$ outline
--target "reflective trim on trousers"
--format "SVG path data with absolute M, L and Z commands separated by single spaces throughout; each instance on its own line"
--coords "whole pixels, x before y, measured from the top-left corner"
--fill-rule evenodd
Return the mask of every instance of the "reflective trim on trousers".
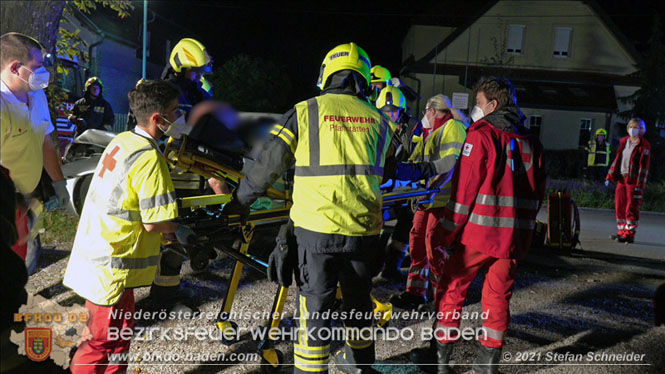
M 350 340 L 350 339 L 346 341 L 346 344 L 352 349 L 357 350 L 369 348 L 374 342 L 371 340 Z
M 511 228 L 529 230 L 533 230 L 535 226 L 535 220 L 509 217 L 499 217 L 485 216 L 474 213 L 472 213 L 469 218 L 469 222 L 473 223 L 480 226 L 491 227 L 507 228 Z
M 294 354 L 306 359 L 311 358 L 323 359 L 328 357 L 330 352 L 330 345 L 323 346 L 319 347 L 307 347 L 297 343 L 294 343 Z
M 304 358 L 294 355 L 294 365 L 297 369 L 308 372 L 323 372 L 328 370 L 329 357 L 321 360 L 308 360 Z
M 483 330 L 486 334 L 487 338 L 490 338 L 495 340 L 502 341 L 504 340 L 505 332 L 506 331 L 501 331 L 489 328 L 490 327 L 483 326 L 482 328 Z

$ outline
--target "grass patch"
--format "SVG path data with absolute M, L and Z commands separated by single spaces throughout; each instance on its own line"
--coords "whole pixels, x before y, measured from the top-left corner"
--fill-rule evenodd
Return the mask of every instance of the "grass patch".
M 78 217 L 74 217 L 63 210 L 54 210 L 50 212 L 44 212 L 41 223 L 43 231 L 39 235 L 43 246 L 55 246 L 74 243 L 73 242 L 76 232 L 78 221 Z
M 581 207 L 596 208 L 615 209 L 614 200 L 614 196 L 616 184 L 612 184 L 606 188 L 603 182 L 590 181 L 586 180 L 566 180 L 552 179 L 548 181 L 547 193 L 562 191 L 570 193 L 577 205 Z M 656 182 L 647 184 L 641 208 L 642 211 L 665 212 L 665 182 Z

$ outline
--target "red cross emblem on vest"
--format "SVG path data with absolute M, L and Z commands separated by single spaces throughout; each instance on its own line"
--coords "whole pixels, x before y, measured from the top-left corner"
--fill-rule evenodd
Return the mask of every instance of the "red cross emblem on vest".
M 105 154 L 102 163 L 103 166 L 101 170 L 100 169 L 99 177 L 103 178 L 106 170 L 108 170 L 112 172 L 115 168 L 116 166 L 116 161 L 114 158 L 115 154 L 119 151 L 119 146 L 116 145 L 114 149 L 109 153 Z

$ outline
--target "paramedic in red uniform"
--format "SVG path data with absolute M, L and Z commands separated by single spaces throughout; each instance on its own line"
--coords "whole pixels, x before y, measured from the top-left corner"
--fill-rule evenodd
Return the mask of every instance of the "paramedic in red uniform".
M 438 373 L 452 373 L 449 361 L 454 344 L 458 337 L 455 331 L 461 325 L 458 313 L 462 311 L 468 288 L 481 268 L 487 268 L 482 291 L 482 311 L 487 313 L 480 335 L 477 355 L 472 367 L 474 373 L 497 373 L 501 350 L 509 323 L 509 305 L 518 260 L 525 256 L 530 245 L 536 217 L 545 193 L 546 177 L 541 144 L 536 135 L 531 135 L 523 125 L 524 116 L 516 105 L 515 91 L 507 79 L 492 77 L 481 78 L 475 87 L 476 105 L 470 114 L 474 122 L 470 128 L 453 176 L 451 198 L 444 211 L 441 221 L 444 232 L 438 259 L 431 267 L 440 278 L 435 299 L 438 320 L 434 324 L 436 342 L 432 341 L 433 347 L 414 351 L 411 358 L 417 363 L 438 363 Z
M 633 118 L 628 123 L 627 128 L 628 136 L 621 139 L 617 153 L 606 178 L 606 186 L 611 182 L 617 182 L 615 193 L 615 201 L 617 225 L 618 230 L 616 239 L 620 242 L 633 243 L 638 222 L 643 195 L 649 172 L 651 147 L 649 142 L 644 137 L 646 130 L 645 122 L 639 118 Z

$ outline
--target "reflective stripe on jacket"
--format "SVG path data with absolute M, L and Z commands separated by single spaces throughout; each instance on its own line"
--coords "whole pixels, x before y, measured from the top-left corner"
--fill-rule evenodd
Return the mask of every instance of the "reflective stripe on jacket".
M 629 184 L 634 184 L 639 188 L 644 188 L 648 178 L 650 164 L 651 148 L 650 144 L 644 137 L 640 137 L 640 141 L 632 152 L 631 157 L 628 178 L 624 181 Z M 610 181 L 619 181 L 622 157 L 623 152 L 629 137 L 628 135 L 620 140 L 620 144 L 615 158 L 610 168 L 606 179 Z
M 385 158 L 393 128 L 390 121 L 369 104 L 354 96 L 341 94 L 326 94 L 295 105 L 298 124 L 298 140 L 291 132 L 281 130 L 280 137 L 294 152 L 296 163 L 291 218 L 296 226 L 318 233 L 351 236 L 379 235 L 382 225 L 381 209 L 382 201 L 380 189 Z
M 125 289 L 151 285 L 159 262 L 160 234 L 147 232 L 143 225 L 147 223 L 156 223 L 170 220 L 177 217 L 177 208 L 174 187 L 169 175 L 169 169 L 162 155 L 151 140 L 132 132 L 124 132 L 115 137 L 106 148 L 94 173 L 79 224 L 63 283 L 81 296 L 98 305 L 113 305 L 118 301 Z
M 608 142 L 604 142 L 604 147 L 597 151 L 597 142 L 594 140 L 588 142 L 588 146 L 587 149 L 588 153 L 587 164 L 589 166 L 602 166 L 606 167 L 609 165 L 610 151 L 610 145 Z M 597 163 L 597 159 L 604 160 Z M 600 157 L 595 156 L 600 154 Z
M 420 141 L 416 143 L 416 147 L 409 160 L 411 162 L 433 162 L 435 166 L 437 173 L 444 174 L 453 171 L 458 157 L 461 151 L 466 135 L 466 126 L 462 122 L 452 119 L 450 119 L 442 126 L 437 129 L 428 136 L 424 143 Z M 434 196 L 434 202 L 426 207 L 428 208 L 435 208 L 444 207 L 450 198 L 451 190 L 451 184 L 449 179 L 445 184 L 439 186 L 440 192 Z
M 445 232 L 444 246 L 448 247 L 458 241 L 465 245 L 495 258 L 522 258 L 526 253 L 530 245 L 536 216 L 544 196 L 546 179 L 541 145 L 536 137 L 528 135 L 519 135 L 500 130 L 484 120 L 479 120 L 470 128 L 452 180 L 453 189 L 451 198 L 444 212 L 444 217 L 441 221 Z

